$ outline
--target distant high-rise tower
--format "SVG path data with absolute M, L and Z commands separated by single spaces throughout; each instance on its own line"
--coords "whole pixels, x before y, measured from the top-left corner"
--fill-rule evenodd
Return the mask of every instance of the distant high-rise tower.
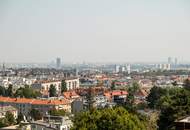
M 129 74 L 131 73 L 131 66 L 130 65 L 126 65 L 128 75 Z
M 172 64 L 172 58 L 170 57 L 168 57 L 168 64 Z
M 178 64 L 178 60 L 179 59 L 175 58 L 175 66 Z
M 3 74 L 1 75 L 5 76 L 6 74 L 5 70 L 6 70 L 5 64 L 3 62 L 2 70 Z
M 120 69 L 120 67 L 121 66 L 117 65 L 115 67 L 115 72 L 118 73 L 119 73 Z
M 58 58 L 56 60 L 56 67 L 58 70 L 61 66 L 61 60 L 62 59 Z
M 120 67 L 120 72 L 125 72 L 126 70 L 125 66 L 121 66 L 123 67 Z
M 75 72 L 75 76 L 78 77 L 78 69 L 76 69 L 78 68 L 74 69 Z

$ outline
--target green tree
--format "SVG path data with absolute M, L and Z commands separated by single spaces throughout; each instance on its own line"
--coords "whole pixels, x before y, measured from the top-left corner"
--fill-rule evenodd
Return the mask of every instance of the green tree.
M 56 95 L 56 90 L 55 86 L 51 84 L 49 90 L 49 96 L 51 97 L 55 97 Z
M 153 87 L 148 97 L 147 98 L 148 104 L 150 108 L 155 108 L 159 110 L 160 110 L 160 114 L 158 122 L 159 130 L 165 130 L 174 129 L 174 122 L 182 117 L 190 114 L 190 91 L 187 90 L 183 88 L 165 88 L 165 89 L 157 87 Z
M 14 115 L 10 112 L 6 112 L 5 118 L 7 119 L 9 125 L 11 125 L 15 124 L 16 121 L 15 120 Z
M 74 121 L 74 125 L 72 129 L 73 130 L 147 130 L 147 122 L 144 120 L 139 119 L 137 115 L 131 114 L 127 112 L 124 108 L 120 107 L 119 108 L 109 109 L 96 110 L 94 111 L 83 112 L 78 115 L 75 116 Z
M 22 113 L 20 113 L 18 114 L 17 123 L 20 124 L 20 122 L 24 120 L 24 117 Z
M 17 89 L 17 90 L 14 95 L 16 97 L 32 98 L 36 98 L 41 96 L 40 92 L 36 91 L 28 86 L 23 87 L 25 88 L 21 88 Z
M 189 90 L 190 90 L 190 80 L 188 79 L 187 78 L 184 82 L 184 87 Z
M 134 97 L 135 93 L 137 93 L 138 92 L 140 88 L 138 83 L 136 82 L 134 82 L 131 87 L 128 88 L 128 94 L 127 101 L 128 105 L 132 106 L 134 102 Z
M 111 90 L 115 90 L 116 88 L 115 82 L 117 81 L 112 81 L 111 86 Z
M 68 91 L 67 90 L 67 85 L 65 81 L 66 80 L 62 80 L 61 85 L 61 93 Z
M 14 93 L 13 95 L 13 85 L 12 87 L 11 83 L 6 91 L 6 96 L 13 97 Z
M 57 110 L 53 109 L 49 111 L 49 114 L 53 116 L 65 116 L 66 112 L 63 110 Z
M 2 96 L 6 96 L 6 89 L 2 86 L 0 86 L 0 95 Z
M 161 97 L 159 102 L 161 109 L 161 111 L 158 123 L 159 129 L 160 130 L 167 130 L 173 128 L 174 124 L 176 123 L 174 123 L 177 119 L 181 119 L 180 118 L 190 114 L 190 92 L 184 89 L 180 88 L 172 88 L 174 89 L 170 89 L 168 94 L 166 95 Z
M 154 108 L 154 109 L 159 107 L 159 104 L 158 103 L 161 97 L 167 94 L 167 89 L 162 89 L 164 88 L 154 86 L 150 91 L 150 93 L 147 98 L 148 105 L 150 108 Z
M 0 121 L 0 128 L 8 126 L 9 124 L 6 118 L 1 118 Z
M 28 114 L 30 115 L 32 119 L 37 120 L 41 120 L 42 118 L 42 114 L 39 110 L 35 109 L 31 109 L 30 113 Z
M 20 89 L 17 89 L 14 95 L 16 97 L 24 97 L 23 92 L 23 88 L 18 88 Z
M 94 101 L 95 103 L 94 98 L 94 92 L 92 87 L 90 86 L 88 89 L 88 93 L 86 99 L 87 97 L 88 109 L 89 110 L 91 111 L 94 110 Z

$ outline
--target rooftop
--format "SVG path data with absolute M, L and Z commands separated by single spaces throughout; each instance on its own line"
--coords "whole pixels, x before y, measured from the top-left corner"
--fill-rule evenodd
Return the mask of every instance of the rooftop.
M 63 93 L 64 97 L 66 97 L 68 99 L 77 98 L 81 97 L 74 91 L 67 91 L 69 92 L 65 92 Z
M 179 122 L 190 123 L 190 116 L 187 117 L 183 119 L 178 121 Z
M 2 97 L 0 97 L 0 102 L 4 102 L 15 103 L 25 104 L 38 105 L 63 105 L 70 104 L 70 101 L 66 99 L 57 100 L 59 99 L 51 100 L 34 99 L 19 98 Z

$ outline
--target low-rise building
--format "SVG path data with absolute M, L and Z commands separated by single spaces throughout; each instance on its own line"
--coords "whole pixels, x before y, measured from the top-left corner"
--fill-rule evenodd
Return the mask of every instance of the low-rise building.
M 30 127 L 31 125 L 31 130 L 70 130 L 73 125 L 72 121 L 67 117 L 53 116 L 47 116 L 43 117 L 43 120 L 39 121 L 35 121 L 31 122 Z
M 63 95 L 64 97 L 72 102 L 77 99 L 81 97 L 74 91 L 66 91 L 68 92 L 63 92 Z
M 76 114 L 81 112 L 85 110 L 84 109 L 83 100 L 81 99 L 76 99 L 78 100 L 74 100 L 71 105 L 73 115 L 74 114 Z
M 128 93 L 127 91 L 117 90 L 112 90 L 114 91 L 105 92 L 104 94 L 108 100 L 108 101 L 117 103 L 118 104 L 122 104 L 126 102 Z
M 176 130 L 190 130 L 190 116 L 189 116 L 185 118 L 176 122 L 175 123 Z
M 44 114 L 46 114 L 49 110 L 53 109 L 60 110 L 65 110 L 67 112 L 71 112 L 71 103 L 70 101 L 66 99 L 62 99 L 58 100 L 58 99 L 53 100 L 43 99 L 45 100 L 39 99 L 34 99 L 18 98 L 1 97 L 0 98 L 0 106 L 2 107 L 10 105 L 18 109 L 18 112 L 24 114 L 22 115 L 28 116 L 29 113 L 31 109 L 36 109 L 43 113 Z
M 65 80 L 67 88 L 67 90 L 72 90 L 76 89 L 80 87 L 79 80 L 79 78 L 69 78 Z
M 32 83 L 32 88 L 41 92 L 42 94 L 47 95 L 47 93 L 49 90 L 51 85 L 53 85 L 56 89 L 58 95 L 61 91 L 61 80 L 46 80 L 44 81 L 36 81 L 33 85 Z M 67 90 L 73 90 L 79 88 L 79 78 L 70 78 L 65 80 L 66 84 Z
M 53 85 L 56 89 L 57 93 L 61 92 L 61 81 L 36 81 L 33 85 L 32 83 L 32 88 L 39 91 L 43 94 L 46 94 L 49 90 L 51 85 Z
M 84 109 L 88 109 L 89 105 L 90 102 L 92 102 L 93 107 L 96 108 L 105 108 L 106 107 L 108 103 L 108 98 L 107 100 L 106 96 L 102 95 L 96 95 L 98 96 L 94 96 L 92 100 L 92 101 L 89 101 L 88 97 L 87 99 L 88 96 L 84 99 L 83 100 Z

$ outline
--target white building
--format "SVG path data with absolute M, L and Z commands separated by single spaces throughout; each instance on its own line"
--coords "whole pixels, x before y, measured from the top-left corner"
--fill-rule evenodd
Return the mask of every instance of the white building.
M 43 94 L 44 94 L 48 93 L 51 85 L 53 85 L 56 89 L 56 90 L 58 94 L 61 90 L 61 81 L 37 81 L 36 83 L 32 84 L 32 88 L 39 91 Z
M 171 70 L 171 64 L 160 64 L 159 67 L 160 70 Z
M 79 78 L 69 78 L 71 79 L 66 79 L 65 81 L 67 86 L 67 90 L 71 90 L 76 89 L 80 87 L 79 80 Z
M 120 67 L 121 66 L 117 65 L 115 67 L 115 73 L 119 73 L 120 69 Z
M 127 73 L 130 74 L 131 72 L 131 66 L 129 65 L 125 66 L 127 67 Z
M 121 68 L 121 72 L 125 72 L 126 70 L 125 66 L 122 66 Z
M 30 123 L 31 130 L 70 130 L 73 125 L 72 121 L 67 117 L 53 116 L 47 116 L 42 118 L 44 119 L 40 121 L 35 121 L 31 122 L 31 125 Z
M 38 90 L 42 93 L 44 93 L 42 94 L 48 93 L 49 90 L 51 85 L 53 85 L 56 89 L 57 93 L 60 93 L 61 91 L 61 85 L 62 81 L 60 80 L 56 81 L 39 81 L 33 84 L 32 83 L 32 88 Z M 67 79 L 65 80 L 66 84 L 67 90 L 71 90 L 79 88 L 79 78 L 69 78 L 71 79 Z

